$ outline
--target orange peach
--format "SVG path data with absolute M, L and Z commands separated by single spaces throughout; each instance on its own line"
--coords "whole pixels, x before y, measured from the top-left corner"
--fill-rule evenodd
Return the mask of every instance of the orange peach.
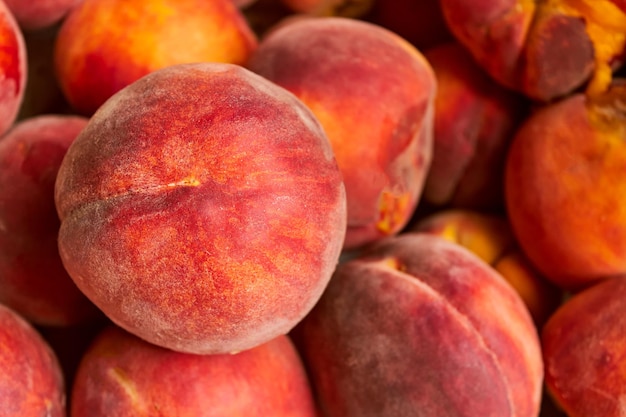
M 257 44 L 257 39 L 240 11 L 232 0 L 141 0 L 130 2 L 123 0 L 84 0 L 79 6 L 73 9 L 61 25 L 57 39 L 54 54 L 56 71 L 60 85 L 67 99 L 77 112 L 89 116 L 112 94 L 146 74 L 169 65 L 197 62 L 219 62 L 243 64 Z
M 536 100 L 549 101 L 562 97 L 585 85 L 590 93 L 602 93 L 610 82 L 616 63 L 620 62 L 626 43 L 626 11 L 612 0 L 551 0 L 547 1 L 517 0 L 476 1 L 472 0 L 441 0 L 443 12 L 450 29 L 458 40 L 465 46 L 492 77 L 508 87 L 519 91 Z
M 546 372 L 545 379 L 548 392 L 558 407 L 562 409 L 568 417 L 618 417 L 624 415 L 623 399 L 626 394 L 626 364 L 623 359 L 626 354 L 626 305 L 622 297 L 626 291 L 626 280 L 622 275 L 602 281 L 576 294 L 562 305 L 546 324 L 541 334 Z
M 292 92 L 311 109 L 324 128 L 330 140 L 345 182 L 348 202 L 348 227 L 345 244 L 345 249 L 353 249 L 384 237 L 398 233 L 408 222 L 419 200 L 432 154 L 432 127 L 436 81 L 431 67 L 419 51 L 394 33 L 377 25 L 353 19 L 336 17 L 295 19 L 272 30 L 262 40 L 246 65 L 249 69 Z
M 527 109 L 527 100 L 503 87 L 490 78 L 458 42 L 449 42 L 426 50 L 424 54 L 435 71 L 438 89 L 435 104 L 434 139 L 433 160 L 425 184 L 423 198 L 438 206 L 447 205 L 458 208 L 490 210 L 500 210 L 504 205 L 502 180 L 507 150 L 511 140 Z
M 4 2 L 0 0 L 0 135 L 4 134 L 10 128 L 17 118 L 18 113 L 23 100 L 28 76 L 28 60 L 24 37 L 13 15 Z
M 254 348 L 235 354 L 194 355 L 171 351 L 148 343 L 116 327 L 109 327 L 99 334 L 81 361 L 71 395 L 70 417 L 128 417 L 142 415 L 148 416 L 205 417 L 245 416 L 250 417 L 315 417 L 314 404 L 308 379 L 300 358 L 288 336 L 280 336 Z
M 603 278 L 626 273 L 626 210 L 623 197 L 626 193 L 626 183 L 622 172 L 626 162 L 626 125 L 624 117 L 624 103 L 626 99 L 626 82 L 615 82 L 608 93 L 589 97 L 583 94 L 575 94 L 539 109 L 524 122 L 512 142 L 506 168 L 505 191 L 509 220 L 521 247 L 530 260 L 544 275 L 562 288 L 576 290 Z
M 450 209 L 437 212 L 417 220 L 406 232 L 417 232 L 433 234 L 465 247 L 489 264 L 506 279 L 519 294 L 529 311 L 536 325 L 540 328 L 561 303 L 563 295 L 559 289 L 537 271 L 520 249 L 506 216 L 494 213 L 486 213 L 468 210 Z
M 320 301 L 293 331 L 293 337 L 306 365 L 324 417 L 410 416 L 418 414 L 423 417 L 457 416 L 506 417 L 537 417 L 539 409 L 543 384 L 543 367 L 539 338 L 529 313 L 520 297 L 502 277 L 470 251 L 445 239 L 424 233 L 406 233 L 378 241 L 357 257 L 339 265 Z
M 88 120 L 82 116 L 43 115 L 19 121 L 0 141 L 0 232 L 0 301 L 15 310 L 31 322 L 39 324 L 61 326 L 89 321 L 99 316 L 99 312 L 79 290 L 66 272 L 58 252 L 57 239 L 59 228 L 59 221 L 55 207 L 54 188 L 58 169 L 69 146 L 86 125 Z
M 51 348 L 34 327 L 15 311 L 5 306 L 0 303 L 0 370 L 0 417 L 65 417 L 65 389 L 63 377 L 57 358 Z
M 68 151 L 59 170 L 56 186 L 56 205 L 60 217 L 59 248 L 66 269 L 82 291 L 117 325 L 152 343 L 175 350 L 200 354 L 233 352 L 250 348 L 287 332 L 314 306 L 327 284 L 338 261 L 346 230 L 346 194 L 329 140 L 310 110 L 290 92 L 236 64 L 199 63 L 170 66 L 149 74 L 115 94 L 93 116 Z

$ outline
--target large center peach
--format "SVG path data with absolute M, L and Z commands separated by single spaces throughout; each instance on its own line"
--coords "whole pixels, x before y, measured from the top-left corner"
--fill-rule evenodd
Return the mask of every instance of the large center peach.
M 338 261 L 346 229 L 346 200 L 342 180 L 328 139 L 312 114 L 294 95 L 243 68 L 232 64 L 200 63 L 167 67 L 144 77 L 113 96 L 93 117 L 69 149 L 58 173 L 55 198 L 61 222 L 59 245 L 64 265 L 81 290 L 118 325 L 152 343 L 175 350 L 194 353 L 234 352 L 252 347 L 288 331 L 312 308 L 324 289 Z

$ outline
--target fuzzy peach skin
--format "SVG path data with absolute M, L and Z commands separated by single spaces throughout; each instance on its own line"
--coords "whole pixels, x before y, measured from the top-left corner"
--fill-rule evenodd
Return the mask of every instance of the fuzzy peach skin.
M 13 15 L 2 0 L 0 3 L 0 135 L 4 134 L 10 128 L 17 118 L 18 113 L 24 97 L 24 93 L 28 77 L 28 61 L 24 37 Z
M 491 79 L 459 42 L 448 42 L 423 51 L 425 56 L 435 71 L 438 86 L 435 107 L 433 160 L 425 183 L 423 198 L 436 206 L 446 205 L 458 208 L 490 210 L 500 210 L 504 205 L 502 180 L 507 150 L 515 131 L 527 112 L 528 103 L 524 97 L 506 89 Z
M 468 250 L 443 238 L 424 233 L 404 233 L 377 242 L 359 256 L 339 265 L 320 301 L 293 331 L 293 337 L 307 368 L 324 417 L 412 416 L 429 417 L 433 416 L 534 417 L 538 415 L 543 383 L 543 368 L 539 338 L 529 313 L 519 296 L 498 273 Z
M 33 326 L 15 311 L 4 305 L 0 304 L 0 370 L 0 417 L 66 417 L 65 388 L 62 373 L 57 359 L 50 347 Z
M 353 18 L 364 18 L 372 8 L 376 0 L 280 0 L 291 12 L 298 14 L 303 14 L 309 16 L 323 17 L 334 16 Z
M 346 231 L 346 199 L 343 183 L 329 141 L 313 114 L 294 95 L 244 68 L 233 64 L 202 63 L 171 66 L 148 75 L 116 94 L 95 113 L 67 153 L 60 167 L 56 185 L 56 203 L 61 221 L 59 248 L 64 265 L 80 289 L 114 322 L 134 334 L 160 346 L 191 353 L 219 353 L 245 350 L 287 332 L 309 311 L 321 295 L 337 263 Z
M 427 233 L 442 237 L 468 249 L 494 268 L 517 291 L 531 314 L 536 325 L 541 328 L 546 321 L 561 303 L 563 296 L 562 291 L 538 272 L 520 249 L 506 216 L 501 214 L 459 209 L 448 209 L 435 212 L 428 216 L 418 219 L 406 232 Z
M 137 0 L 130 2 L 123 0 L 84 0 L 81 4 L 72 10 L 60 27 L 54 52 L 55 68 L 60 85 L 69 102 L 79 114 L 90 115 L 111 95 L 149 72 L 174 64 L 200 62 L 244 63 L 257 44 L 257 39 L 240 11 L 232 0 Z
M 626 393 L 626 364 L 623 359 L 626 352 L 624 340 L 626 332 L 626 305 L 623 300 L 623 296 L 626 291 L 626 281 L 622 275 L 599 282 L 568 300 L 550 319 L 544 328 L 542 334 L 543 355 L 546 366 L 546 385 L 552 399 L 569 417 L 619 417 L 624 415 L 624 397 Z
M 26 1 L 22 0 L 4 0 L 4 1 L 13 14 L 16 20 L 22 29 L 26 31 L 35 31 L 48 28 L 60 22 L 72 9 L 80 4 L 84 0 L 30 0 Z
M 419 200 L 432 154 L 432 128 L 436 80 L 431 67 L 422 54 L 400 37 L 377 25 L 349 18 L 329 17 L 300 19 L 273 29 L 264 37 L 246 65 L 251 70 L 292 92 L 308 106 L 320 121 L 330 140 L 345 182 L 348 201 L 348 226 L 345 248 L 352 249 L 399 232 L 408 222 Z
M 616 82 L 608 93 L 590 98 L 583 94 L 576 94 L 540 109 L 524 122 L 513 140 L 508 157 L 505 180 L 505 192 L 508 216 L 520 246 L 533 264 L 550 280 L 565 289 L 577 290 L 599 279 L 626 273 L 626 208 L 624 201 L 626 190 L 623 168 L 626 164 L 626 125 L 624 117 L 624 103 L 626 99 L 626 82 Z
M 315 417 L 314 406 L 310 385 L 300 358 L 288 336 L 279 336 L 257 347 L 235 354 L 195 355 L 176 352 L 150 344 L 116 327 L 109 327 L 99 334 L 81 361 L 71 395 L 70 417 L 131 417 L 135 416 L 218 417 Z
M 55 206 L 54 191 L 57 172 L 65 154 L 70 145 L 89 121 L 81 116 L 59 115 L 43 115 L 19 121 L 0 141 L 0 232 L 0 301 L 18 312 L 27 319 L 36 324 L 62 326 L 89 321 L 99 316 L 98 310 L 78 289 L 64 268 L 58 252 L 57 238 L 60 225 Z
M 626 12 L 613 0 L 498 0 L 494 1 L 456 0 L 441 0 L 443 12 L 450 29 L 458 40 L 465 46 L 492 77 L 507 86 L 523 93 L 536 100 L 549 101 L 567 95 L 585 84 L 592 94 L 604 92 L 610 82 L 615 64 L 620 61 L 626 45 Z

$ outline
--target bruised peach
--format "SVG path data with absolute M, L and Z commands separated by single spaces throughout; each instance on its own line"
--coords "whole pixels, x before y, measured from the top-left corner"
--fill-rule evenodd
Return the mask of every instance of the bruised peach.
M 155 415 L 185 417 L 222 417 L 226 416 L 273 417 L 315 417 L 314 404 L 310 387 L 302 362 L 290 339 L 283 335 L 258 346 L 236 354 L 195 355 L 171 351 L 148 343 L 116 327 L 109 327 L 98 336 L 83 357 L 77 374 L 76 383 L 71 393 L 71 417 L 128 417 L 142 415 Z
M 465 46 L 492 77 L 508 87 L 519 91 L 536 100 L 549 101 L 565 96 L 586 84 L 589 92 L 594 94 L 603 92 L 609 85 L 616 62 L 620 61 L 626 45 L 626 12 L 611 0 L 551 0 L 547 1 L 525 0 L 472 1 L 468 0 L 441 0 L 443 12 L 450 29 L 458 40 Z
M 240 11 L 232 0 L 141 0 L 130 2 L 123 0 L 84 0 L 79 6 L 73 9 L 61 25 L 57 39 L 54 53 L 56 73 L 61 87 L 70 104 L 81 114 L 90 115 L 111 95 L 149 72 L 171 65 L 195 62 L 220 62 L 238 64 L 244 63 L 257 43 L 256 37 Z
M 418 414 L 424 417 L 453 416 L 534 417 L 538 414 L 543 384 L 543 366 L 538 335 L 528 311 L 517 293 L 489 266 L 465 248 L 439 237 L 420 233 L 404 233 L 377 242 L 359 256 L 339 265 L 320 301 L 294 330 L 294 339 L 306 365 L 323 415 L 327 417 L 409 416 Z
M 543 355 L 546 366 L 546 385 L 551 398 L 569 417 L 614 417 L 623 416 L 624 412 L 623 398 L 626 393 L 626 365 L 623 359 L 626 352 L 625 336 L 626 332 L 626 305 L 623 301 L 623 295 L 626 290 L 626 279 L 622 275 L 597 283 L 566 301 L 548 321 L 542 332 Z
M 57 358 L 51 348 L 31 324 L 15 311 L 5 306 L 0 303 L 0 370 L 0 417 L 39 417 L 43 416 L 52 417 L 65 417 L 65 388 L 63 378 Z
M 506 216 L 494 213 L 485 213 L 471 210 L 449 209 L 431 214 L 416 221 L 407 231 L 434 234 L 465 247 L 489 264 L 517 291 L 531 314 L 536 325 L 540 328 L 560 304 L 563 294 L 557 287 L 539 273 L 526 257 L 519 247 Z
M 507 150 L 516 129 L 526 113 L 527 101 L 520 95 L 507 90 L 492 79 L 477 65 L 469 53 L 458 42 L 450 42 L 428 49 L 424 53 L 435 72 L 437 79 L 437 93 L 435 105 L 433 160 L 425 183 L 423 198 L 435 205 L 469 209 L 500 210 L 504 205 L 502 180 Z
M 200 63 L 171 66 L 151 73 L 117 93 L 98 110 L 69 149 L 60 168 L 56 185 L 56 204 L 60 216 L 59 247 L 64 265 L 80 289 L 115 323 L 134 334 L 160 346 L 191 353 L 219 353 L 245 350 L 287 332 L 309 311 L 321 295 L 337 263 L 345 235 L 346 215 L 345 191 L 330 143 L 317 120 L 304 104 L 287 91 L 236 64 Z
M 0 3 L 0 135 L 4 134 L 10 128 L 17 118 L 18 113 L 24 97 L 24 93 L 28 76 L 28 61 L 24 37 L 13 15 L 2 0 Z
M 58 252 L 57 239 L 59 228 L 59 221 L 55 207 L 54 190 L 57 171 L 68 148 L 87 123 L 87 119 L 81 116 L 43 115 L 19 121 L 0 141 L 0 301 L 15 310 L 31 322 L 46 325 L 66 325 L 88 321 L 94 318 L 100 313 L 79 290 L 66 272 Z
M 30 0 L 26 1 L 22 0 L 3 0 L 11 11 L 19 25 L 24 31 L 35 31 L 51 27 L 61 21 L 69 12 L 73 8 L 79 5 L 84 0 Z
M 352 249 L 398 232 L 407 224 L 419 199 L 432 154 L 432 124 L 436 82 L 432 69 L 421 53 L 400 37 L 377 25 L 348 18 L 329 17 L 298 19 L 271 30 L 262 40 L 246 65 L 249 69 L 292 92 L 308 106 L 320 121 L 330 140 L 345 182 L 348 202 L 348 227 L 345 244 L 345 249 Z
M 506 166 L 505 189 L 508 216 L 520 246 L 539 271 L 562 288 L 576 290 L 605 277 L 626 273 L 626 210 L 624 200 L 626 185 L 622 170 L 626 163 L 626 122 L 624 108 L 626 97 L 626 83 L 616 82 L 608 93 L 591 97 L 579 93 L 539 109 L 523 123 L 512 142 Z

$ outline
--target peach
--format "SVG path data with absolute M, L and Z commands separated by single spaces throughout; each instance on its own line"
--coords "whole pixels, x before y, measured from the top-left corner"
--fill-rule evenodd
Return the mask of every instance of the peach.
M 327 284 L 338 261 L 346 231 L 346 199 L 343 183 L 328 138 L 310 110 L 290 92 L 236 64 L 198 63 L 172 66 L 153 72 L 116 93 L 93 116 L 67 152 L 58 173 L 55 200 L 60 219 L 59 250 L 66 269 L 82 291 L 117 325 L 159 346 L 190 353 L 221 353 L 245 350 L 289 331 L 315 304 Z
M 611 89 L 603 95 L 587 96 L 581 93 L 572 95 L 560 101 L 540 108 L 523 123 L 512 142 L 506 166 L 505 193 L 509 220 L 522 250 L 543 275 L 564 289 L 577 290 L 603 278 L 626 273 L 626 211 L 623 197 L 626 191 L 622 170 L 626 163 L 626 127 L 623 104 L 626 97 L 626 83 L 616 80 Z
M 519 294 L 529 311 L 536 325 L 540 328 L 561 303 L 563 295 L 562 291 L 539 273 L 526 257 L 519 247 L 506 216 L 502 214 L 478 212 L 470 210 L 450 209 L 436 212 L 430 215 L 417 220 L 407 231 L 433 234 L 458 244 L 468 249 L 499 272 Z
M 385 0 L 383 1 L 374 1 L 371 12 L 366 16 L 367 20 L 386 28 L 401 36 L 422 51 L 440 44 L 454 40 L 444 19 L 439 0 Z
M 500 210 L 504 205 L 502 178 L 508 146 L 527 109 L 527 100 L 496 83 L 475 62 L 469 53 L 458 42 L 449 42 L 426 50 L 424 54 L 433 68 L 437 79 L 437 93 L 435 105 L 433 160 L 425 182 L 423 198 L 435 205 L 469 209 Z
M 553 0 L 540 2 L 529 0 L 503 0 L 491 1 L 441 0 L 442 9 L 450 30 L 492 77 L 508 87 L 521 92 L 534 100 L 549 101 L 568 95 L 586 84 L 590 93 L 602 93 L 610 83 L 612 70 L 619 61 L 626 45 L 626 12 L 613 0 Z
M 325 417 L 410 416 L 456 416 L 533 417 L 538 415 L 543 385 L 543 367 L 539 338 L 529 313 L 520 297 L 498 273 L 468 250 L 443 238 L 424 233 L 405 233 L 376 242 L 357 257 L 339 265 L 320 301 L 293 331 L 293 337 L 309 372 L 313 388 Z
M 16 312 L 8 307 L 0 304 L 0 370 L 0 417 L 39 417 L 43 416 L 52 417 L 65 417 L 65 388 L 63 378 L 57 358 L 47 343 L 29 322 Z
M 220 62 L 238 64 L 244 63 L 257 43 L 257 39 L 240 11 L 232 0 L 142 0 L 130 2 L 123 0 L 85 0 L 72 10 L 61 25 L 55 46 L 54 54 L 55 68 L 61 88 L 70 104 L 79 114 L 90 115 L 112 94 L 146 74 L 169 65 L 197 62 Z
M 58 252 L 57 239 L 60 224 L 55 207 L 54 190 L 57 172 L 67 149 L 87 123 L 87 119 L 80 116 L 43 115 L 19 121 L 0 141 L 0 232 L 0 301 L 18 312 L 31 322 L 44 325 L 66 325 L 88 321 L 98 316 L 99 312 L 87 298 L 81 293 L 65 270 Z
M 4 2 L 0 0 L 0 135 L 3 135 L 10 128 L 17 118 L 18 113 L 23 100 L 28 76 L 28 61 L 24 37 L 13 15 Z
M 146 415 L 189 417 L 201 416 L 206 417 L 244 416 L 255 417 L 315 417 L 314 404 L 310 387 L 302 362 L 290 339 L 284 334 L 261 345 L 236 354 L 195 355 L 171 351 L 148 343 L 116 327 L 109 327 L 99 334 L 81 361 L 71 395 L 70 417 L 120 417 Z
M 30 0 L 26 1 L 22 0 L 4 0 L 4 1 L 13 14 L 20 27 L 25 31 L 34 31 L 51 27 L 61 21 L 72 9 L 80 4 L 84 0 Z
M 397 35 L 377 25 L 353 19 L 337 17 L 296 19 L 273 29 L 264 37 L 246 65 L 249 69 L 292 92 L 311 109 L 324 128 L 330 140 L 345 182 L 348 204 L 348 228 L 345 243 L 345 249 L 353 249 L 398 232 L 406 225 L 417 205 L 432 155 L 432 127 L 436 81 L 431 67 L 419 51 Z
M 624 415 L 623 399 L 626 392 L 626 367 L 623 359 L 626 352 L 625 336 L 626 332 L 626 305 L 623 301 L 623 295 L 626 290 L 626 280 L 621 276 L 601 281 L 575 295 L 563 304 L 546 324 L 541 334 L 546 372 L 545 378 L 547 389 L 555 403 L 570 417 L 616 417 Z

